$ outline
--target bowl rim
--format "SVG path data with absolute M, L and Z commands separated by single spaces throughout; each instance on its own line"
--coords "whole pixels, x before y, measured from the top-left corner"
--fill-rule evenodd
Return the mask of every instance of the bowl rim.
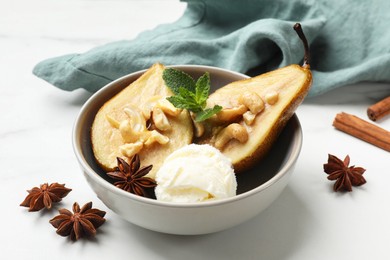
M 94 100 L 108 89 L 122 81 L 128 78 L 135 77 L 144 73 L 148 69 L 144 69 L 123 76 L 107 84 L 90 96 L 81 108 L 75 120 L 72 131 L 72 145 L 74 153 L 78 162 L 85 174 L 86 174 L 100 185 L 112 192 L 140 203 L 148 204 L 153 206 L 177 208 L 199 208 L 216 206 L 235 202 L 254 195 L 268 188 L 285 176 L 294 165 L 298 158 L 302 147 L 303 139 L 303 135 L 300 122 L 295 112 L 290 120 L 294 118 L 296 120 L 297 126 L 296 131 L 294 131 L 294 144 L 288 159 L 280 170 L 271 178 L 264 183 L 257 187 L 245 192 L 232 197 L 224 198 L 216 200 L 212 200 L 201 202 L 186 203 L 170 202 L 161 201 L 136 195 L 125 191 L 115 186 L 102 178 L 99 174 L 94 171 L 82 154 L 81 147 L 77 133 L 81 132 L 83 118 L 86 110 L 93 105 Z M 178 68 L 197 69 L 227 73 L 242 77 L 244 79 L 250 76 L 237 72 L 217 67 L 202 65 L 187 65 L 168 65 L 164 67 Z

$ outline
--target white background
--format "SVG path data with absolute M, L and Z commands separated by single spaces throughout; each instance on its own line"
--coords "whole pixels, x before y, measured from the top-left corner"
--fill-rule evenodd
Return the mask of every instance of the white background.
M 316 98 L 307 99 L 297 111 L 304 133 L 304 144 L 295 171 L 287 188 L 271 206 L 252 220 L 229 230 L 214 234 L 198 236 L 176 236 L 157 233 L 140 228 L 121 219 L 102 204 L 89 187 L 83 176 L 72 151 L 71 134 L 73 123 L 81 106 L 91 94 L 84 91 L 64 92 L 33 76 L 31 72 L 34 65 L 43 59 L 70 53 L 80 53 L 99 45 L 118 40 L 134 38 L 139 32 L 153 28 L 158 24 L 172 22 L 181 16 L 186 5 L 178 1 L 81 0 L 0 0 L 0 161 L 1 209 L 0 259 L 225 259 L 389 259 L 390 215 L 389 205 L 390 191 L 389 153 L 336 130 L 331 125 L 336 114 L 342 111 L 367 119 L 365 110 L 369 105 L 390 94 L 389 84 L 375 84 L 369 83 L 344 87 Z M 82 204 L 92 200 L 94 206 L 106 211 L 107 223 L 101 227 L 95 240 L 82 240 L 75 243 L 57 235 L 48 221 L 55 215 L 56 211 L 31 213 L 19 205 L 27 194 L 26 190 L 45 182 L 61 182 L 74 189 L 58 207 L 70 208 L 75 200 Z M 322 168 L 327 159 L 328 152 L 344 159 L 348 153 L 351 158 L 351 163 L 366 168 L 367 185 L 354 189 L 353 193 L 335 193 Z M 390 129 L 390 119 L 378 122 L 382 128 Z

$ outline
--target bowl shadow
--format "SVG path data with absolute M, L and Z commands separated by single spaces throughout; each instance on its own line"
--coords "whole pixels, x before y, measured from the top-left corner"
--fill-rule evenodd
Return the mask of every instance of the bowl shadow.
M 305 244 L 305 233 L 309 232 L 305 229 L 306 223 L 312 221 L 311 214 L 302 201 L 291 188 L 287 186 L 278 199 L 267 209 L 252 219 L 240 225 L 230 229 L 216 233 L 205 235 L 183 236 L 160 233 L 148 230 L 129 223 L 127 225 L 129 236 L 136 237 L 139 242 L 138 246 L 141 251 L 143 246 L 146 251 L 152 250 L 161 259 L 233 259 L 289 259 L 292 254 Z

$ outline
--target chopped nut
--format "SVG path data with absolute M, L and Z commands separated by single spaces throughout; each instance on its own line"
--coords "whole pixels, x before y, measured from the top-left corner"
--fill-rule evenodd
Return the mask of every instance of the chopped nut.
M 240 143 L 244 143 L 248 140 L 249 136 L 247 130 L 241 125 L 237 123 L 233 123 L 221 130 L 216 137 L 215 144 L 214 144 L 217 149 L 223 149 L 224 147 L 230 140 L 235 139 L 239 141 Z
M 141 132 L 146 130 L 146 121 L 139 111 L 135 110 L 136 109 L 125 108 L 124 111 L 129 118 L 130 125 L 132 128 L 134 132 Z
M 155 130 L 151 130 L 153 131 L 148 131 L 148 137 L 144 143 L 146 145 L 150 145 L 156 142 L 160 144 L 165 144 L 169 142 L 169 138 L 168 137 L 161 134 L 157 131 Z
M 144 108 L 143 108 L 141 112 L 143 117 L 146 119 L 144 120 L 149 120 L 151 117 L 152 112 L 152 108 L 150 107 L 146 107 Z
M 196 116 L 196 114 L 192 112 L 190 112 L 190 113 L 194 128 L 194 133 L 195 137 L 200 137 L 204 134 L 205 130 L 204 124 L 200 122 L 196 122 L 195 120 Z
M 254 114 L 250 111 L 248 111 L 244 113 L 243 116 L 244 122 L 248 125 L 252 125 L 256 117 L 256 114 Z
M 124 144 L 119 147 L 121 153 L 125 156 L 130 158 L 134 156 L 136 154 L 140 152 L 143 147 L 143 143 L 140 141 L 138 141 L 134 143 L 130 143 Z
M 162 110 L 163 109 L 157 108 L 159 107 L 154 107 L 153 109 L 152 116 L 153 122 L 157 129 L 164 131 L 171 129 L 171 126 L 166 116 Z
M 265 99 L 267 103 L 271 105 L 275 104 L 278 100 L 279 96 L 277 92 L 275 91 L 271 91 L 265 95 Z
M 119 129 L 121 136 L 125 143 L 132 143 L 136 142 L 141 134 L 141 132 L 137 131 L 134 130 L 129 120 L 123 120 L 120 124 Z
M 169 142 L 169 138 L 161 134 L 155 130 L 150 131 L 146 126 L 146 122 L 152 117 L 155 128 L 161 131 L 165 131 L 171 129 L 171 126 L 163 110 L 156 106 L 158 100 L 161 99 L 161 96 L 153 96 L 145 105 L 144 109 L 140 110 L 137 107 L 129 106 L 123 109 L 124 113 L 130 118 L 119 122 L 107 115 L 107 119 L 113 126 L 117 125 L 125 144 L 120 146 L 120 152 L 127 157 L 131 157 L 140 152 L 145 145 L 150 145 L 154 143 L 165 144 Z
M 197 137 L 201 137 L 204 133 L 205 132 L 205 128 L 203 124 L 202 123 L 193 121 L 194 128 L 195 132 L 195 136 Z
M 125 143 L 132 143 L 137 142 L 142 132 L 146 131 L 146 121 L 145 119 L 138 110 L 139 109 L 127 107 L 123 109 L 125 113 L 129 118 L 128 120 L 123 120 L 119 125 L 119 129 L 123 139 Z
M 176 108 L 174 105 L 165 98 L 161 98 L 161 99 L 157 101 L 156 107 L 160 108 L 164 113 L 170 116 L 177 116 L 180 114 L 181 110 L 181 109 Z
M 150 119 L 153 108 L 155 107 L 158 101 L 158 100 L 162 99 L 162 96 L 158 95 L 155 95 L 148 99 L 144 105 L 143 104 L 142 114 L 146 120 Z
M 217 112 L 217 117 L 220 121 L 227 122 L 231 122 L 235 120 L 241 116 L 248 110 L 246 106 L 244 105 L 240 105 L 232 108 L 226 108 L 222 109 L 218 114 Z
M 145 119 L 138 110 L 139 109 L 126 107 L 125 109 L 124 107 L 124 111 L 126 114 L 130 119 L 130 123 L 133 129 L 138 132 L 145 131 L 146 129 L 146 121 Z
M 107 121 L 108 121 L 111 126 L 118 129 L 120 125 L 120 122 L 116 120 L 112 117 L 110 115 L 106 114 L 105 116 Z
M 251 113 L 255 115 L 262 111 L 264 108 L 264 102 L 261 98 L 257 93 L 250 91 L 246 91 L 248 92 L 244 92 L 238 99 L 238 102 L 241 104 L 245 105 L 250 111 Z
M 211 141 L 213 143 L 215 143 L 215 140 L 217 136 L 222 130 L 225 126 L 221 125 L 218 125 L 211 128 L 211 138 L 212 136 Z

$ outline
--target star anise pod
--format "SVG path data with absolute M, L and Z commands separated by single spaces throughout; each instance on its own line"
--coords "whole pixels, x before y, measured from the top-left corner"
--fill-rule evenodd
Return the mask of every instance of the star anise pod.
M 343 161 L 333 155 L 329 154 L 328 157 L 328 163 L 323 165 L 325 173 L 328 173 L 328 180 L 336 180 L 333 188 L 335 192 L 336 191 L 343 190 L 352 191 L 352 186 L 359 186 L 364 184 L 367 182 L 363 176 L 365 169 L 361 167 L 349 166 L 350 161 L 350 157 L 347 155 Z
M 34 187 L 30 190 L 26 191 L 29 193 L 25 199 L 19 206 L 29 207 L 29 211 L 38 211 L 44 208 L 48 209 L 52 209 L 52 204 L 59 202 L 73 189 L 65 188 L 65 184 L 53 183 L 49 185 L 45 183 L 39 187 Z
M 152 165 L 147 166 L 140 169 L 140 159 L 138 154 L 135 154 L 132 158 L 130 164 L 121 158 L 117 157 L 118 168 L 116 167 L 115 171 L 106 173 L 113 179 L 117 180 L 114 185 L 124 190 L 137 195 L 147 197 L 146 189 L 155 187 L 157 185 L 154 179 L 147 177 L 143 177 L 152 169 Z
M 59 210 L 59 214 L 49 221 L 57 229 L 56 233 L 62 236 L 70 236 L 71 240 L 75 241 L 82 237 L 90 237 L 96 235 L 96 229 L 106 222 L 104 217 L 106 212 L 92 207 L 92 202 L 87 203 L 80 209 L 79 205 L 76 201 L 73 205 L 73 213 L 65 208 Z

